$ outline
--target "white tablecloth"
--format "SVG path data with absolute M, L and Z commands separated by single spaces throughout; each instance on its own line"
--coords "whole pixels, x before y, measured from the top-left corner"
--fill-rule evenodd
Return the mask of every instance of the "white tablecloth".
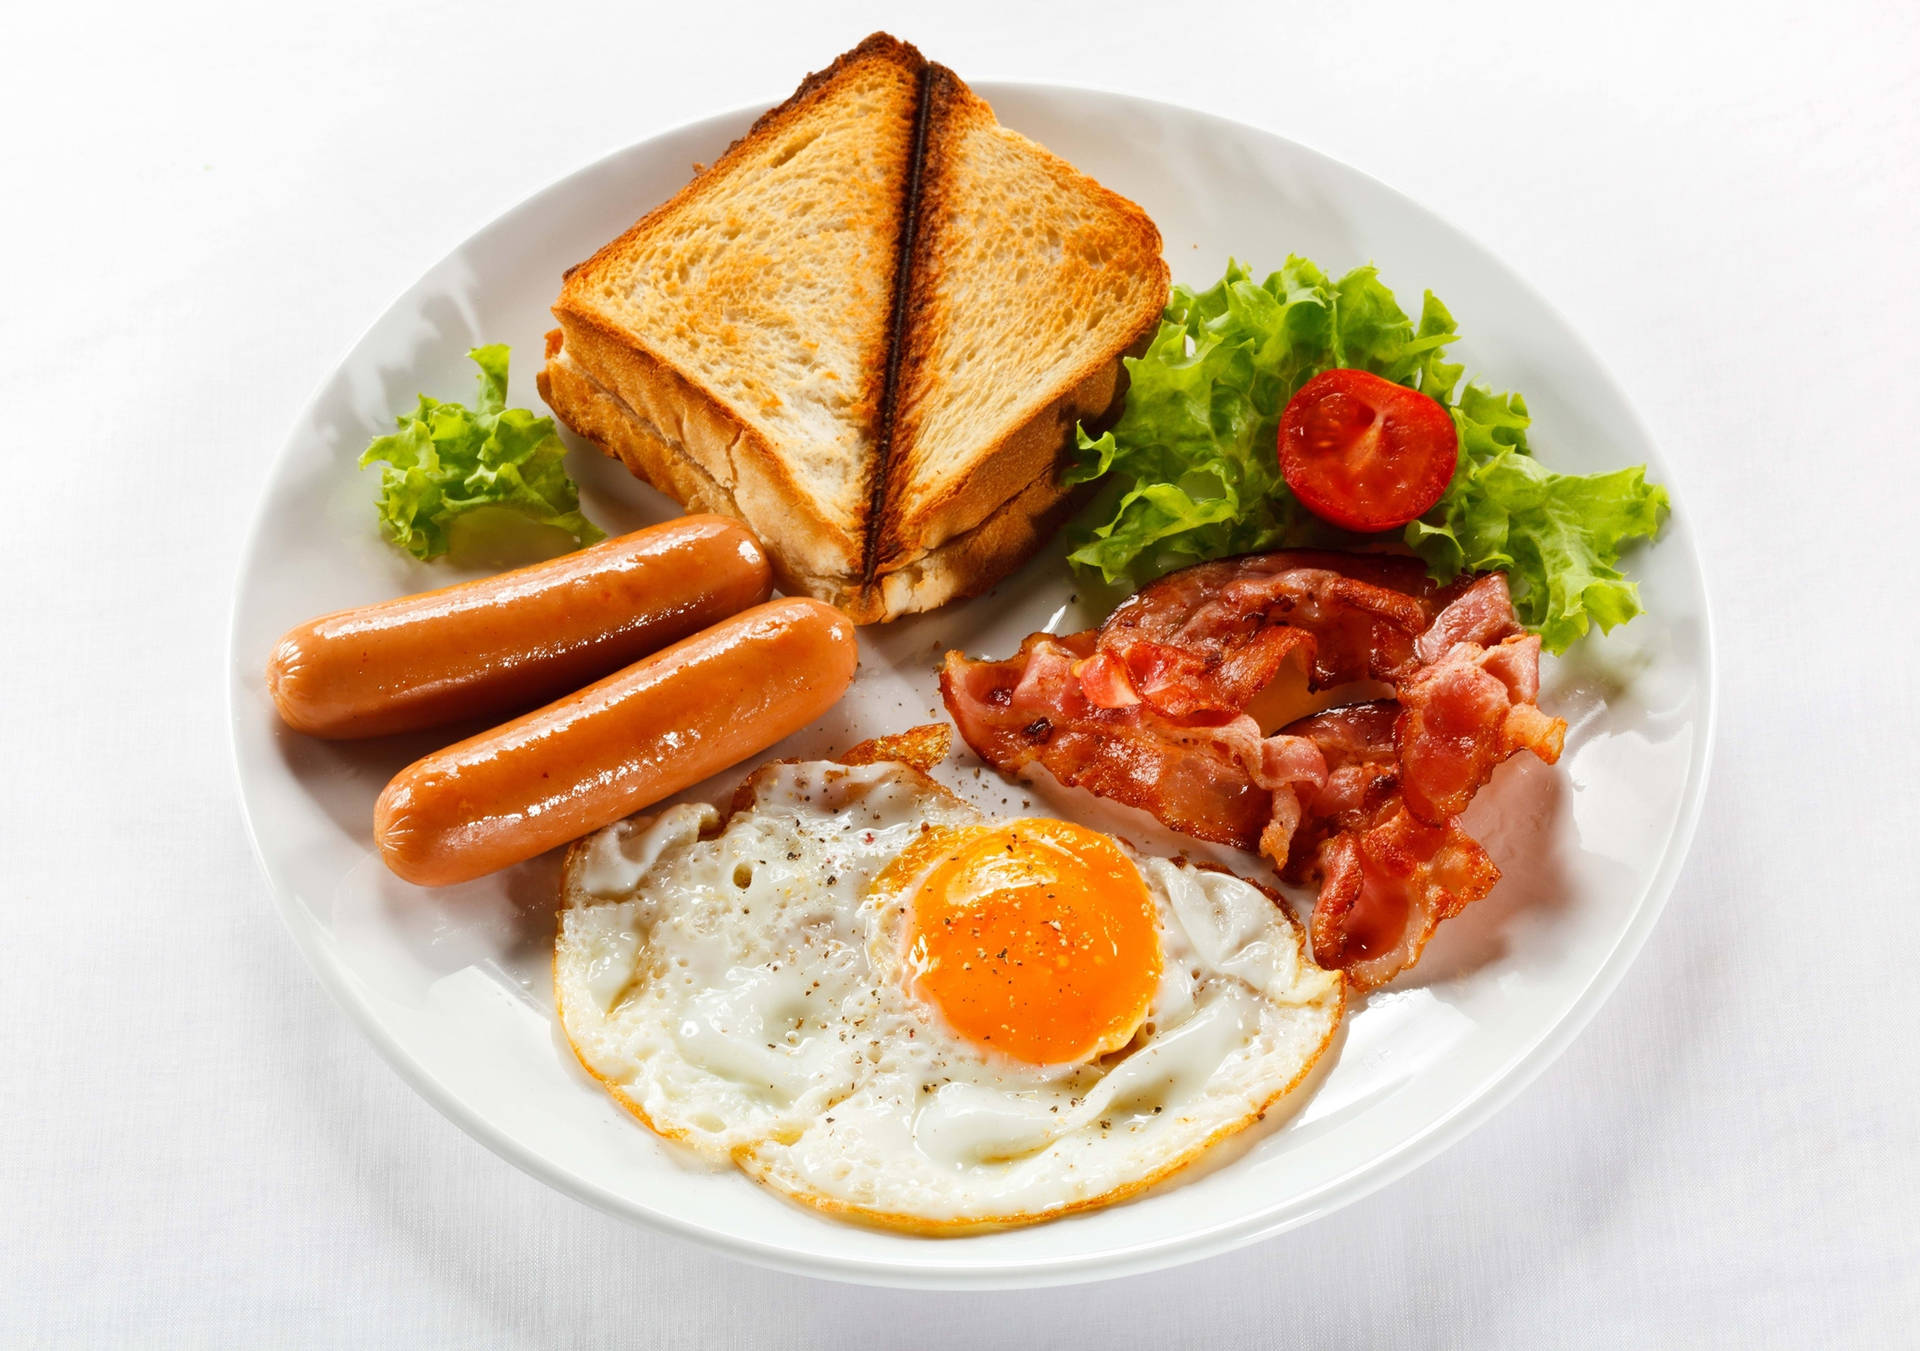
M 943 6 L 397 4 L 334 0 L 322 5 L 25 5 L 10 12 L 0 96 L 0 353 L 6 426 L 0 772 L 8 960 L 0 988 L 0 1345 L 483 1346 L 628 1342 L 737 1348 L 998 1345 L 1913 1345 L 1920 1332 L 1920 1028 L 1915 1016 L 1920 871 L 1914 563 L 1920 530 L 1920 23 L 1911 7 L 1867 4 L 1625 5 L 1138 5 L 986 0 Z M 1093 83 L 1259 123 L 1347 160 L 1438 209 L 1502 254 L 1562 307 L 1638 400 L 1690 499 L 1709 566 L 1724 674 L 1719 755 L 1700 834 L 1672 905 L 1633 973 L 1569 1054 L 1490 1124 L 1415 1175 L 1320 1223 L 1232 1256 L 1138 1280 L 1002 1296 L 873 1292 L 762 1273 L 590 1212 L 500 1162 L 415 1098 L 328 1000 L 274 917 L 241 829 L 222 727 L 224 626 L 240 540 L 276 447 L 309 392 L 386 303 L 464 235 L 570 168 L 695 115 L 772 98 L 873 27 L 890 26 L 970 77 Z

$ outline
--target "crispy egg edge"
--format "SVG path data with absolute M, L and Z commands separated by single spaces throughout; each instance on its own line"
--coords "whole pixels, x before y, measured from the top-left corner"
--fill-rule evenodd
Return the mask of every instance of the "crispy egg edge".
M 1290 1080 L 1239 1120 L 1227 1123 L 1184 1152 L 1144 1174 L 1101 1193 L 1055 1207 L 999 1215 L 940 1220 L 864 1207 L 781 1185 L 768 1175 L 768 1166 L 754 1157 L 755 1143 L 744 1144 L 728 1153 L 732 1166 L 774 1195 L 831 1218 L 922 1237 L 954 1237 L 1026 1227 L 1121 1203 L 1187 1169 L 1222 1142 L 1258 1124 L 1310 1077 L 1339 1033 L 1347 1011 L 1348 981 L 1336 970 L 1330 1021 L 1324 1037 Z M 661 1128 L 635 1099 L 592 1066 L 568 1029 L 559 974 L 558 925 L 553 960 L 555 1009 L 562 1035 L 583 1070 L 655 1136 L 677 1143 L 709 1161 L 714 1156 L 692 1144 L 689 1132 Z M 935 739 L 915 739 L 927 728 L 864 742 L 836 760 L 850 767 L 889 760 L 888 750 L 912 748 L 913 757 L 895 760 L 932 792 L 964 806 L 965 802 L 926 773 L 934 762 L 921 763 Z M 1265 894 L 1285 921 L 1303 965 L 1315 968 L 1302 924 L 1275 889 L 1217 864 L 1174 856 L 1173 862 L 1237 878 Z M 724 831 L 733 813 L 750 807 L 762 776 L 779 765 L 801 762 L 791 759 L 770 762 L 756 769 L 737 787 L 725 816 L 702 839 Z M 560 907 L 563 912 L 574 889 L 571 881 L 588 842 L 584 839 L 570 844 L 562 865 Z

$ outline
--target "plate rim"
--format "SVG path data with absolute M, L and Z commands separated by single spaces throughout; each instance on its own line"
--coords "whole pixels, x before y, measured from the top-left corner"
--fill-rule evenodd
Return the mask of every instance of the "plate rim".
M 312 420 L 334 380 L 399 305 L 442 265 L 483 235 L 542 199 L 654 141 L 749 122 L 770 106 L 753 103 L 672 124 L 590 159 L 538 187 L 461 237 L 367 323 L 303 401 L 262 480 L 241 543 L 228 607 L 224 704 L 229 764 L 248 842 L 280 918 L 320 983 L 403 1082 L 464 1133 L 527 1174 L 600 1212 L 696 1243 L 713 1252 L 782 1272 L 853 1284 L 899 1288 L 985 1290 L 1057 1286 L 1137 1275 L 1216 1256 L 1313 1222 L 1395 1183 L 1457 1143 L 1513 1101 L 1567 1050 L 1610 997 L 1634 963 L 1672 896 L 1700 825 L 1718 736 L 1719 662 L 1711 588 L 1678 475 L 1627 389 L 1588 339 L 1530 279 L 1450 218 L 1339 157 L 1260 126 L 1181 104 L 1087 83 L 1006 80 L 973 84 L 991 103 L 997 94 L 1060 94 L 1120 102 L 1267 138 L 1360 179 L 1441 225 L 1478 252 L 1556 323 L 1619 399 L 1635 431 L 1657 455 L 1674 516 L 1688 523 L 1687 559 L 1701 600 L 1701 709 L 1682 797 L 1661 857 L 1626 927 L 1560 1018 L 1498 1065 L 1485 1088 L 1375 1159 L 1324 1181 L 1283 1210 L 1226 1220 L 1204 1229 L 1079 1255 L 1019 1261 L 948 1262 L 846 1257 L 763 1242 L 620 1199 L 509 1136 L 485 1116 L 468 1109 L 428 1068 L 404 1052 L 328 951 L 320 927 L 297 901 L 297 891 L 269 861 L 250 799 L 241 751 L 241 617 L 250 565 L 262 546 L 268 501 L 284 464 L 296 453 L 297 430 Z

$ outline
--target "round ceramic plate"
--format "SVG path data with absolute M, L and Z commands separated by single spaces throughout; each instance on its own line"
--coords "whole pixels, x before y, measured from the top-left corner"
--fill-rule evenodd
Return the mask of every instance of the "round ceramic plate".
M 876 1283 L 960 1287 L 1040 1284 L 1118 1275 L 1215 1253 L 1321 1216 L 1402 1174 L 1484 1119 L 1562 1049 L 1623 974 L 1675 882 L 1701 800 L 1713 728 L 1709 613 L 1686 510 L 1679 504 L 1659 543 L 1632 556 L 1648 614 L 1545 665 L 1540 703 L 1571 723 L 1566 753 L 1557 769 L 1517 757 L 1475 801 L 1467 822 L 1505 872 L 1496 892 L 1441 929 L 1417 970 L 1354 1009 L 1310 1097 L 1187 1173 L 1126 1204 L 1021 1230 L 945 1239 L 908 1237 L 829 1220 L 766 1192 L 730 1169 L 711 1170 L 646 1132 L 582 1071 L 559 1033 L 551 1000 L 550 962 L 557 860 L 551 856 L 463 887 L 420 891 L 388 875 L 370 846 L 370 809 L 389 776 L 451 734 L 329 745 L 282 729 L 260 679 L 274 637 L 308 616 L 447 583 L 459 570 L 417 564 L 376 537 L 374 472 L 355 469 L 356 454 L 422 391 L 465 400 L 474 385 L 466 350 L 487 341 L 513 344 L 512 404 L 541 408 L 533 382 L 561 273 L 670 194 L 750 124 L 742 111 L 672 131 L 582 169 L 507 213 L 437 265 L 382 315 L 321 388 L 276 461 L 239 573 L 230 662 L 232 736 L 239 784 L 255 843 L 283 916 L 323 980 L 402 1075 L 452 1120 L 523 1169 L 599 1208 L 776 1268 Z M 1485 250 L 1405 197 L 1340 164 L 1265 132 L 1139 99 L 1048 87 L 982 86 L 1000 118 L 1143 206 L 1159 224 L 1176 281 L 1211 284 L 1232 254 L 1263 273 L 1296 251 L 1335 271 L 1374 260 L 1405 301 L 1429 287 L 1445 298 L 1468 336 L 1454 351 L 1497 387 L 1523 390 L 1535 417 L 1535 449 L 1551 466 L 1584 473 L 1647 462 L 1655 479 L 1674 482 L 1622 392 L 1555 311 Z M 977 601 L 862 633 L 862 670 L 853 691 L 823 722 L 768 755 L 825 755 L 871 735 L 943 717 L 934 668 L 947 647 L 1004 656 L 1031 630 L 1072 631 L 1092 623 L 1056 550 Z M 1050 784 L 1008 784 L 962 753 L 945 768 L 947 782 L 994 811 L 1071 816 L 1169 854 L 1183 846 L 1144 817 Z M 612 532 L 670 517 L 675 507 L 582 444 L 570 456 L 589 514 Z M 721 799 L 748 767 L 742 765 L 692 794 Z

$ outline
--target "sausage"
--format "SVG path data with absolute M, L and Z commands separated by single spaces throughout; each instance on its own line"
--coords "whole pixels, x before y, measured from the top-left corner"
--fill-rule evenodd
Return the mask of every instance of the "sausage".
M 855 629 L 847 616 L 817 599 L 795 598 L 770 602 L 745 611 L 566 698 L 417 761 L 394 778 L 376 802 L 373 835 L 389 869 L 410 882 L 432 886 L 463 882 L 523 860 L 617 821 L 774 744 L 824 714 L 850 686 L 857 663 Z
M 742 523 L 720 516 L 694 515 L 637 531 L 552 560 L 486 578 L 319 618 L 289 631 L 278 643 L 267 666 L 267 684 L 282 719 L 295 730 L 327 738 L 359 738 L 420 729 L 462 719 L 521 711 L 585 684 L 765 599 L 771 594 L 771 569 L 764 550 Z

